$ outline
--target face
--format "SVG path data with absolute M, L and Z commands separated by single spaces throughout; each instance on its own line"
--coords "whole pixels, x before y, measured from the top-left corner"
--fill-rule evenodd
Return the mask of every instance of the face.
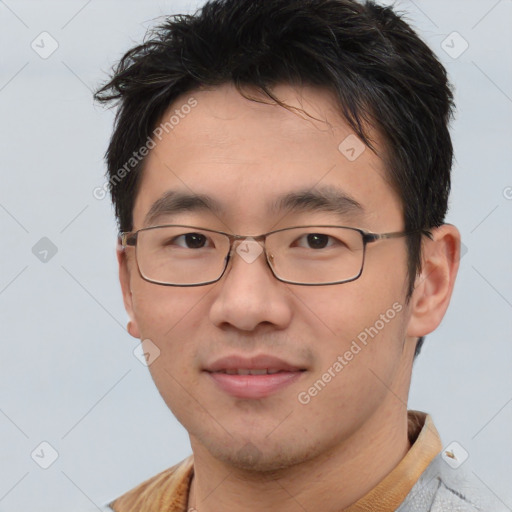
M 144 281 L 137 271 L 134 247 L 128 247 L 120 257 L 120 272 L 126 306 L 131 318 L 131 334 L 156 345 L 161 353 L 148 368 L 164 400 L 189 433 L 193 447 L 236 467 L 269 470 L 286 467 L 333 451 L 377 416 L 403 406 L 395 395 L 407 397 L 408 377 L 414 345 L 407 331 L 411 313 L 405 301 L 407 286 L 407 251 L 404 237 L 368 244 L 362 277 L 349 283 L 324 286 L 300 286 L 277 281 L 262 254 L 250 263 L 234 252 L 224 276 L 216 283 L 194 287 L 163 286 Z M 156 202 L 171 191 L 205 195 L 220 206 L 216 209 L 191 209 L 161 213 L 149 221 L 150 225 L 185 224 L 250 236 L 297 225 L 326 223 L 360 228 L 379 233 L 403 230 L 401 202 L 387 181 L 383 161 L 367 148 L 361 153 L 349 126 L 342 121 L 330 96 L 320 89 L 279 86 L 274 91 L 286 104 L 306 110 L 312 117 L 280 107 L 246 100 L 230 84 L 211 90 L 196 91 L 174 103 L 165 119 L 192 97 L 197 103 L 160 139 L 148 155 L 133 213 L 134 231 L 148 226 L 148 213 Z M 325 212 L 311 205 L 289 211 L 269 208 L 283 195 L 305 191 L 337 191 L 361 205 L 342 212 Z M 280 371 L 274 375 L 228 375 L 235 369 L 248 370 L 262 367 Z

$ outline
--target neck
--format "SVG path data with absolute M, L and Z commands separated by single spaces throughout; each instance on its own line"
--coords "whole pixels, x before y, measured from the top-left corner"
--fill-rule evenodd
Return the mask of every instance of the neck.
M 294 466 L 268 474 L 243 471 L 215 459 L 201 444 L 191 440 L 194 454 L 194 475 L 189 496 L 189 510 L 195 509 L 199 512 L 212 512 L 220 510 L 227 512 L 258 512 L 263 509 L 284 512 L 296 512 L 306 510 L 321 510 L 325 512 L 337 512 L 353 504 L 378 484 L 401 460 L 410 448 L 407 430 L 407 412 L 402 404 L 399 409 L 395 404 L 394 410 L 383 406 L 353 435 L 328 453 Z

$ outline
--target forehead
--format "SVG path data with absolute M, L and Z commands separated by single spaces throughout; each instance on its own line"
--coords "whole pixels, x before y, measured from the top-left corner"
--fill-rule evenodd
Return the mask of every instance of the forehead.
M 246 225 L 253 225 L 265 215 L 273 216 L 286 195 L 307 191 L 325 193 L 332 197 L 344 196 L 361 206 L 368 229 L 373 218 L 378 221 L 384 210 L 391 212 L 390 221 L 401 222 L 401 208 L 398 198 L 388 183 L 383 161 L 360 141 L 339 114 L 337 104 L 327 91 L 314 88 L 297 89 L 284 85 L 274 88 L 275 95 L 292 109 L 246 99 L 230 84 L 210 90 L 194 91 L 174 102 L 161 120 L 159 140 L 146 159 L 134 211 L 134 225 L 140 227 L 156 203 L 177 192 L 183 195 L 198 195 L 211 200 L 218 210 L 216 214 L 236 219 Z M 258 95 L 255 91 L 247 90 L 247 94 Z M 257 99 L 269 102 L 260 95 Z M 373 134 L 379 148 L 377 134 Z

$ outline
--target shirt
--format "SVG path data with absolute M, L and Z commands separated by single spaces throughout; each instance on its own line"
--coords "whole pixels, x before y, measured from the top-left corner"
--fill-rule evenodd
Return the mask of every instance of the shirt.
M 342 512 L 476 512 L 480 511 L 497 512 L 508 510 L 503 504 L 493 498 L 462 465 L 458 466 L 456 455 L 449 451 L 443 452 L 441 441 L 430 415 L 419 411 L 408 411 L 408 435 L 411 447 L 399 464 L 375 487 Z M 193 475 L 193 454 L 180 463 L 143 482 L 131 490 L 109 503 L 109 509 L 118 512 L 187 512 L 190 485 Z

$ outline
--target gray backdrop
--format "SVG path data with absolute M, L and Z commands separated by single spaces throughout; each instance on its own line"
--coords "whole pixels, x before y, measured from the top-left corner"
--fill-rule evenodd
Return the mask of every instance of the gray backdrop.
M 126 320 L 116 274 L 115 247 L 116 230 L 109 199 L 95 199 L 93 190 L 104 183 L 103 155 L 111 129 L 112 113 L 92 104 L 91 89 L 106 78 L 106 72 L 123 52 L 140 40 L 157 15 L 191 11 L 202 2 L 101 0 L 35 1 L 9 0 L 0 3 L 0 140 L 0 216 L 1 230 L 0 311 L 3 342 L 0 366 L 0 511 L 83 511 L 105 502 L 190 454 L 187 434 L 164 405 L 145 367 L 132 353 L 138 343 L 125 332 Z M 454 440 L 466 449 L 475 474 L 512 509 L 511 461 L 512 387 L 512 277 L 511 266 L 512 172 L 512 0 L 420 0 L 397 2 L 445 64 L 456 87 L 458 114 L 452 129 L 456 153 L 449 221 L 461 228 L 465 250 L 450 309 L 438 331 L 429 336 L 414 371 L 409 408 L 430 411 L 446 446 Z

